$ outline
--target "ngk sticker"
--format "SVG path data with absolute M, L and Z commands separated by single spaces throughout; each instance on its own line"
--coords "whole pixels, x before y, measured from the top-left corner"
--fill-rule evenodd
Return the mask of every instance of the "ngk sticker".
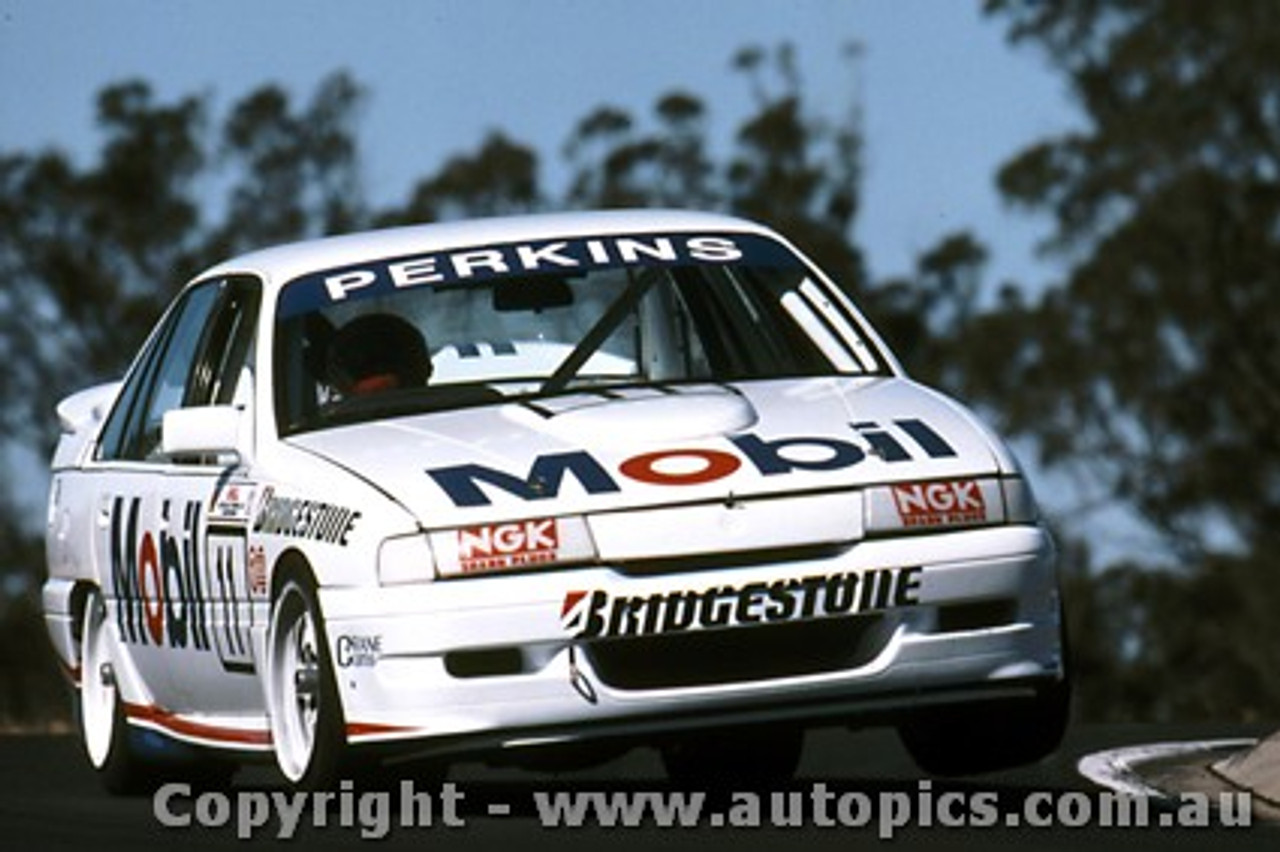
M 899 515 L 905 527 L 926 527 L 967 525 L 985 523 L 988 519 L 987 501 L 978 481 L 969 479 L 893 485 L 892 491 Z
M 438 575 L 445 578 L 466 577 L 506 571 L 526 570 L 590 562 L 596 559 L 596 550 L 584 519 L 578 515 L 510 520 L 430 532 L 430 545 L 435 558 Z
M 456 531 L 459 563 L 462 573 L 471 573 L 531 566 L 554 561 L 559 550 L 559 532 L 555 518 L 544 518 L 507 523 L 469 527 Z

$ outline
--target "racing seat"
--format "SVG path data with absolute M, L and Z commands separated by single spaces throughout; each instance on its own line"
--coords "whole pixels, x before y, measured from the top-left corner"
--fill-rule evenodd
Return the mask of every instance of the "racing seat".
M 424 337 L 411 323 L 393 314 L 375 313 L 361 316 L 349 322 L 335 332 L 328 345 L 326 370 L 330 383 L 344 397 L 358 397 L 392 390 L 424 387 L 432 374 L 432 363 Z

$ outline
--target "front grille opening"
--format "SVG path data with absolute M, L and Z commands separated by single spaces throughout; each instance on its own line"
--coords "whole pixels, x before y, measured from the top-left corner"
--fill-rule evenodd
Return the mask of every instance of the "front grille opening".
M 600 679 L 608 686 L 621 689 L 653 689 L 736 683 L 808 675 L 854 668 L 872 661 L 886 644 L 892 633 L 891 619 L 882 614 L 838 617 L 791 623 L 595 641 L 586 643 L 585 652 Z
M 476 678 L 520 674 L 525 671 L 524 657 L 519 648 L 513 647 L 500 647 L 487 649 L 449 652 L 444 655 L 445 670 L 452 676 L 458 678 Z
M 1006 626 L 1015 622 L 1017 617 L 1017 601 L 1011 597 L 939 606 L 937 614 L 937 630 L 941 633 L 962 632 Z

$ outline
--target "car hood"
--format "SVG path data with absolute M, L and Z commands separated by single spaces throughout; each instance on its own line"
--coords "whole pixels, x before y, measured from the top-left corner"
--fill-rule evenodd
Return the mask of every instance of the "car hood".
M 820 378 L 693 386 L 619 389 L 396 418 L 292 436 L 289 441 L 367 480 L 412 511 L 428 529 L 570 514 L 619 514 L 651 508 L 751 502 L 773 497 L 846 492 L 874 483 L 994 474 L 1014 464 L 1000 445 L 971 414 L 951 400 L 906 379 Z

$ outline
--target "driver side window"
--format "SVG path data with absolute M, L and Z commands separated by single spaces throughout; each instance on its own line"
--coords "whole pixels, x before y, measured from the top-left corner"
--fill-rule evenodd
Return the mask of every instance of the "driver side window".
M 252 328 L 257 306 L 257 288 L 243 281 L 223 280 L 200 285 L 188 291 L 167 315 L 125 385 L 105 425 L 98 451 L 99 460 L 153 461 L 160 446 L 162 419 L 166 411 L 186 406 L 229 402 L 251 349 Z

